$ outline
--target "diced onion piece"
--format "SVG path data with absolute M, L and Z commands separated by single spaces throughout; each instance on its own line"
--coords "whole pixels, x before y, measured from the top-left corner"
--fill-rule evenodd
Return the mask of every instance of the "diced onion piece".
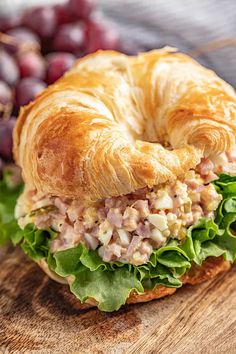
M 84 236 L 89 245 L 92 250 L 94 250 L 98 247 L 98 243 L 99 244 L 97 239 L 88 233 L 85 233 Z
M 118 234 L 122 245 L 125 246 L 129 245 L 130 241 L 131 238 L 130 233 L 123 229 L 117 229 Z
M 168 228 L 167 220 L 166 216 L 161 215 L 157 214 L 150 214 L 148 217 L 149 222 L 161 231 L 162 231 Z
M 172 209 L 173 207 L 173 201 L 171 197 L 169 196 L 167 192 L 165 192 L 155 201 L 154 206 L 157 209 L 163 210 L 164 209 Z

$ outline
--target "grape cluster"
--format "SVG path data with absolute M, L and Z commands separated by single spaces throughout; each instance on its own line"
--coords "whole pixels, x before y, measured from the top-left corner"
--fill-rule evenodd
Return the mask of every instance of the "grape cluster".
M 7 18 L 0 18 L 0 175 L 4 163 L 12 160 L 12 132 L 20 107 L 29 103 L 40 91 L 63 75 L 66 70 L 70 69 L 76 59 L 99 49 L 114 49 L 121 50 L 119 35 L 107 24 L 105 19 L 95 11 L 94 1 L 90 0 L 69 0 L 65 3 L 52 6 L 43 6 L 29 9 L 21 14 L 16 14 Z

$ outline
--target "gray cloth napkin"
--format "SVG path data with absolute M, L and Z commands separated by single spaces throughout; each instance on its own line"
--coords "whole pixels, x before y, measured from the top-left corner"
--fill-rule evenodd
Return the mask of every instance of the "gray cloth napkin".
M 115 22 L 121 34 L 124 39 L 135 43 L 139 46 L 148 49 L 160 47 L 166 45 L 174 46 L 185 52 L 191 52 L 195 49 L 206 45 L 209 50 L 209 43 L 213 47 L 219 46 L 218 49 L 203 53 L 198 56 L 196 52 L 195 58 L 208 67 L 214 70 L 222 77 L 236 87 L 236 0 L 120 0 L 100 0 L 99 3 L 104 12 Z M 229 45 L 221 48 L 227 41 Z
M 97 0 L 98 7 L 115 23 L 121 35 L 126 42 L 131 51 L 134 44 L 139 50 L 156 48 L 168 45 L 176 47 L 188 53 L 193 51 L 197 48 L 210 44 L 214 47 L 214 42 L 217 41 L 218 49 L 205 52 L 200 55 L 194 56 L 205 65 L 214 70 L 227 81 L 236 86 L 236 0 Z M 46 4 L 58 2 L 63 2 L 63 0 L 0 0 L 0 13 L 6 13 L 10 11 L 16 11 L 16 8 L 37 4 Z M 228 41 L 229 45 L 221 48 L 225 41 Z

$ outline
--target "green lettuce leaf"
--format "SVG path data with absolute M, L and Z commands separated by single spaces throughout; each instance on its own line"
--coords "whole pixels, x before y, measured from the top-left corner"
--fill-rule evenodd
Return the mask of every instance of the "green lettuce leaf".
M 225 197 L 226 196 L 236 196 L 236 176 L 232 176 L 225 174 L 221 174 L 218 179 L 213 182 L 215 186 L 217 191 Z
M 71 292 L 83 302 L 90 298 L 95 299 L 100 310 L 109 312 L 117 310 L 123 305 L 124 305 L 131 291 L 134 290 L 138 293 L 143 293 L 144 289 L 142 284 L 134 272 L 129 271 L 128 267 L 117 267 L 116 271 L 104 270 L 99 268 L 95 271 L 91 271 L 86 267 L 82 265 L 75 275 L 75 279 L 70 286 Z
M 57 235 L 57 233 L 51 229 L 49 228 L 45 230 L 40 230 L 36 228 L 33 224 L 28 224 L 25 228 L 24 227 L 22 239 L 23 237 L 23 243 L 22 241 L 21 246 L 24 252 L 29 255 L 29 257 L 36 261 L 37 261 L 43 258 L 47 258 L 49 253 L 50 241 L 54 239 Z
M 22 232 L 19 228 L 17 222 L 14 217 L 14 211 L 17 199 L 21 193 L 23 188 L 23 184 L 15 184 L 11 177 L 12 177 L 12 173 L 6 170 L 2 180 L 0 180 L 0 245 L 4 245 L 7 241 L 11 240 L 15 246 L 22 238 Z
M 222 221 L 225 223 L 225 231 L 221 230 L 217 224 L 212 220 L 208 219 L 203 219 L 189 229 L 184 243 L 182 244 L 176 240 L 170 240 L 167 245 L 153 252 L 148 263 L 143 265 L 137 266 L 118 262 L 108 263 L 104 262 L 99 256 L 97 251 L 89 251 L 82 243 L 75 247 L 53 253 L 50 252 L 50 243 L 57 234 L 52 230 L 38 230 L 32 225 L 27 225 L 24 231 L 22 247 L 27 254 L 36 261 L 42 258 L 46 258 L 50 269 L 62 277 L 68 277 L 71 291 L 83 302 L 91 297 L 96 301 L 100 310 L 107 311 L 113 311 L 119 309 L 125 302 L 131 291 L 135 291 L 140 294 L 146 289 L 152 289 L 159 285 L 178 288 L 182 286 L 181 276 L 191 267 L 192 261 L 200 265 L 208 256 L 213 256 L 218 257 L 222 255 L 230 261 L 234 261 L 236 257 L 236 238 L 231 234 L 230 225 L 236 218 L 236 211 L 233 219 L 228 217 L 229 214 L 225 214 Z
M 102 260 L 96 251 L 90 251 L 81 243 L 75 247 L 53 253 L 50 250 L 50 243 L 58 235 L 51 229 L 39 230 L 32 224 L 26 226 L 22 233 L 16 237 L 24 251 L 33 259 L 37 261 L 42 258 L 46 259 L 51 270 L 62 277 L 68 277 L 72 293 L 83 302 L 92 297 L 97 303 L 100 310 L 107 311 L 118 310 L 125 302 L 131 291 L 141 293 L 146 289 L 152 289 L 159 285 L 178 288 L 182 286 L 181 276 L 186 273 L 193 263 L 200 265 L 209 256 L 217 257 L 222 256 L 227 260 L 234 262 L 236 257 L 236 177 L 222 175 L 214 184 L 219 193 L 223 194 L 223 199 L 217 210 L 215 220 L 203 218 L 199 222 L 188 229 L 184 242 L 170 239 L 167 245 L 153 251 L 148 263 L 139 266 L 118 262 L 107 263 Z

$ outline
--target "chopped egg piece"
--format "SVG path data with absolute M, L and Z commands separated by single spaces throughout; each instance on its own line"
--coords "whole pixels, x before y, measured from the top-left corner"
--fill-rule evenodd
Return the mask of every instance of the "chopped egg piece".
M 163 215 L 155 214 L 150 214 L 148 217 L 149 222 L 161 231 L 163 231 L 168 228 L 167 219 L 167 217 Z
M 155 228 L 151 231 L 151 239 L 157 243 L 159 245 L 164 244 L 166 240 L 166 238 L 159 229 Z
M 172 209 L 173 207 L 173 201 L 171 197 L 170 197 L 166 191 L 162 193 L 160 197 L 158 197 L 154 204 L 154 207 L 157 209 L 163 210 L 164 209 Z

